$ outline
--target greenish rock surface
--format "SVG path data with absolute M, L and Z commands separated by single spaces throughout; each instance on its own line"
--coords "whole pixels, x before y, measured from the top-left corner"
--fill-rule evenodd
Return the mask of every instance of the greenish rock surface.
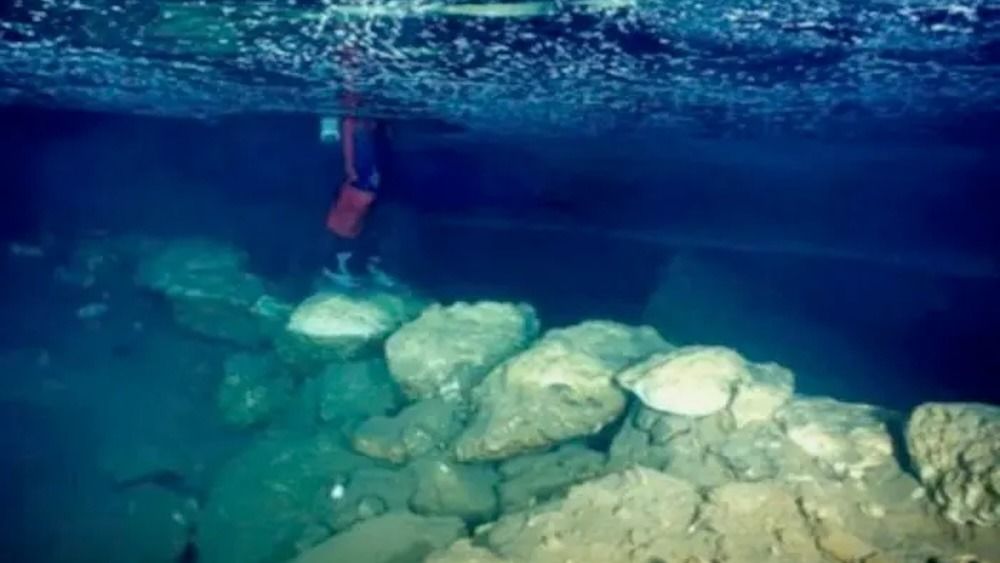
M 279 563 L 291 559 L 305 546 L 315 543 L 325 535 L 321 524 L 331 505 L 330 492 L 340 479 L 354 471 L 373 466 L 373 462 L 345 449 L 337 437 L 329 434 L 310 435 L 282 435 L 265 438 L 228 462 L 217 476 L 199 520 L 197 541 L 199 560 L 204 563 Z
M 732 480 L 732 475 L 714 449 L 725 444 L 732 430 L 732 422 L 723 413 L 697 418 L 675 415 L 656 411 L 637 403 L 632 408 L 612 442 L 609 452 L 609 468 L 624 469 L 635 466 L 641 466 L 662 470 L 687 479 L 699 485 L 713 485 Z
M 404 511 L 396 511 L 360 523 L 344 532 L 337 534 L 294 559 L 294 563 L 422 563 L 432 551 L 445 547 L 459 538 L 465 536 L 465 526 L 459 518 L 418 516 Z
M 247 255 L 229 244 L 203 239 L 174 240 L 139 262 L 134 279 L 139 286 L 162 295 L 170 302 L 177 323 L 202 335 L 247 345 L 261 344 L 273 336 L 273 328 L 280 323 L 286 310 L 276 299 L 268 294 L 264 281 L 255 275 L 246 271 Z
M 407 407 L 394 417 L 377 416 L 367 420 L 358 427 L 353 436 L 352 443 L 355 450 L 367 456 L 396 463 L 402 463 L 435 452 L 446 452 L 455 437 L 461 431 L 463 415 L 455 404 L 439 398 L 417 402 Z
M 609 453 L 609 467 L 618 470 L 636 466 L 643 466 L 664 471 L 683 478 L 700 486 L 714 486 L 733 481 L 757 481 L 763 479 L 815 479 L 825 474 L 810 456 L 790 440 L 776 423 L 754 423 L 738 428 L 731 414 L 725 411 L 702 417 L 689 417 L 654 411 L 637 402 L 612 441 Z
M 406 324 L 392 335 L 386 343 L 386 355 L 392 376 L 411 399 L 422 399 L 440 396 L 451 399 L 462 399 L 492 368 L 524 347 L 538 334 L 538 320 L 531 306 L 492 302 L 458 303 L 447 307 L 431 306 L 416 319 Z
M 974 403 L 929 403 L 918 406 L 910 416 L 906 429 L 907 448 L 921 480 L 934 502 L 941 508 L 948 519 L 956 523 L 1000 527 L 1000 407 Z
M 498 468 L 502 479 L 498 488 L 502 510 L 506 513 L 525 509 L 548 500 L 563 493 L 572 485 L 600 475 L 606 470 L 606 455 L 577 444 L 567 444 L 551 452 L 521 456 L 504 461 Z
M 483 465 L 469 465 L 453 463 L 439 458 L 423 458 L 415 461 L 410 466 L 416 476 L 417 486 L 410 504 L 413 511 L 419 514 L 442 516 L 456 516 L 471 524 L 478 524 L 491 519 L 497 514 L 498 502 L 496 487 L 499 475 L 491 467 Z
M 400 394 L 389 374 L 384 360 L 379 358 L 327 365 L 319 377 L 318 417 L 325 422 L 340 420 L 353 420 L 385 415 L 396 410 L 401 402 Z
M 330 491 L 331 508 L 323 522 L 335 533 L 342 531 L 359 522 L 380 516 L 388 512 L 406 510 L 417 486 L 417 481 L 411 469 L 365 468 L 350 473 L 347 477 L 338 476 Z
M 612 380 L 616 373 L 627 366 L 669 346 L 653 330 L 646 327 L 636 328 L 605 321 L 590 321 L 569 328 L 550 331 L 536 344 L 494 369 L 473 392 L 475 416 L 456 444 L 456 455 L 461 461 L 496 460 L 551 446 L 563 441 L 596 433 L 622 413 L 626 404 L 626 395 Z
M 351 361 L 378 354 L 385 339 L 405 322 L 419 314 L 424 305 L 422 301 L 405 292 L 394 293 L 377 291 L 364 291 L 350 294 L 331 292 L 318 293 L 302 301 L 292 312 L 283 333 L 276 342 L 279 351 L 286 360 L 305 370 L 307 375 L 315 375 L 315 371 L 329 363 Z
M 217 396 L 217 402 L 224 419 L 228 424 L 238 427 L 249 427 L 266 423 L 287 405 L 291 399 L 294 383 L 291 377 L 286 374 L 277 358 L 270 354 L 261 354 L 239 353 L 227 359 L 224 369 L 224 375 Z

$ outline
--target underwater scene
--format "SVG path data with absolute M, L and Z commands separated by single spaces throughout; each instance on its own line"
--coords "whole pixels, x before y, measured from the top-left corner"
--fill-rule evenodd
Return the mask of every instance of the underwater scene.
M 1000 563 L 1000 3 L 982 0 L 10 0 L 0 3 L 0 504 L 0 560 L 49 563 Z

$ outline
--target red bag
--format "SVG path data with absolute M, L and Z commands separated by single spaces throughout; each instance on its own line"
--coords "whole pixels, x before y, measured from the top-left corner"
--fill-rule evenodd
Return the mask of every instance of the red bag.
M 362 231 L 365 218 L 376 197 L 374 192 L 359 189 L 346 182 L 341 188 L 336 202 L 328 214 L 326 224 L 327 228 L 338 236 L 352 239 L 357 237 Z

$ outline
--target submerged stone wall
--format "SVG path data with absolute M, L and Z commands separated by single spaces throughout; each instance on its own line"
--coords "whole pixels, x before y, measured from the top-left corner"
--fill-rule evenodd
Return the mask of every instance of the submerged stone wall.
M 255 301 L 227 297 L 227 288 L 242 297 L 245 286 L 218 280 L 255 279 L 254 288 L 269 288 L 227 244 L 186 242 L 157 244 L 135 279 L 144 291 L 173 304 L 177 328 L 235 351 L 218 371 L 220 419 L 247 431 L 247 443 L 210 474 L 208 490 L 183 504 L 182 529 L 171 523 L 169 553 L 175 557 L 185 537 L 205 563 L 319 562 L 363 557 L 367 562 L 531 562 L 776 561 L 799 562 L 987 561 L 999 558 L 997 406 L 928 403 L 910 414 L 903 445 L 891 433 L 906 417 L 879 407 L 795 394 L 795 375 L 778 365 L 753 363 L 725 346 L 673 346 L 652 329 L 596 319 L 539 333 L 539 321 L 529 306 L 488 302 L 435 305 L 408 289 L 328 290 L 282 307 L 284 324 L 249 313 Z M 268 327 L 253 339 L 225 337 L 244 324 Z M 197 309 L 199 323 L 178 312 L 177 302 Z M 909 456 L 919 473 L 912 476 L 899 460 Z M 457 393 L 438 392 L 455 380 Z M 183 483 L 183 468 L 171 471 Z

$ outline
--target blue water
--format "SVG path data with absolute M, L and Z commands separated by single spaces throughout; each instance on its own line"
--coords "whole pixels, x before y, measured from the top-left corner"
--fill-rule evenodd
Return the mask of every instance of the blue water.
M 840 140 L 821 136 L 705 137 L 680 133 L 600 139 L 549 139 L 435 130 L 403 121 L 394 142 L 394 176 L 378 218 L 385 261 L 400 278 L 438 301 L 491 299 L 531 302 L 546 328 L 597 318 L 655 326 L 674 344 L 715 343 L 733 347 L 755 361 L 776 361 L 796 371 L 798 392 L 882 405 L 903 412 L 926 400 L 1000 402 L 1000 347 L 1000 212 L 1000 137 L 947 132 Z M 252 268 L 297 299 L 307 294 L 320 264 L 323 217 L 342 174 L 335 147 L 320 145 L 312 116 L 244 115 L 211 122 L 14 107 L 0 109 L 0 232 L 3 242 L 0 318 L 0 455 L 5 469 L 0 494 L 16 525 L 3 531 L 4 546 L 20 560 L 74 560 L 64 549 L 113 541 L 119 516 L 107 474 L 146 455 L 166 457 L 146 465 L 185 472 L 185 487 L 205 491 L 217 466 L 253 437 L 224 428 L 214 408 L 219 364 L 233 349 L 178 329 L 164 304 L 134 288 L 129 269 L 113 267 L 91 287 L 68 282 L 62 274 L 80 242 L 137 233 L 164 238 L 199 236 L 229 241 L 250 253 Z M 97 321 L 80 320 L 77 310 L 96 301 L 110 307 Z

